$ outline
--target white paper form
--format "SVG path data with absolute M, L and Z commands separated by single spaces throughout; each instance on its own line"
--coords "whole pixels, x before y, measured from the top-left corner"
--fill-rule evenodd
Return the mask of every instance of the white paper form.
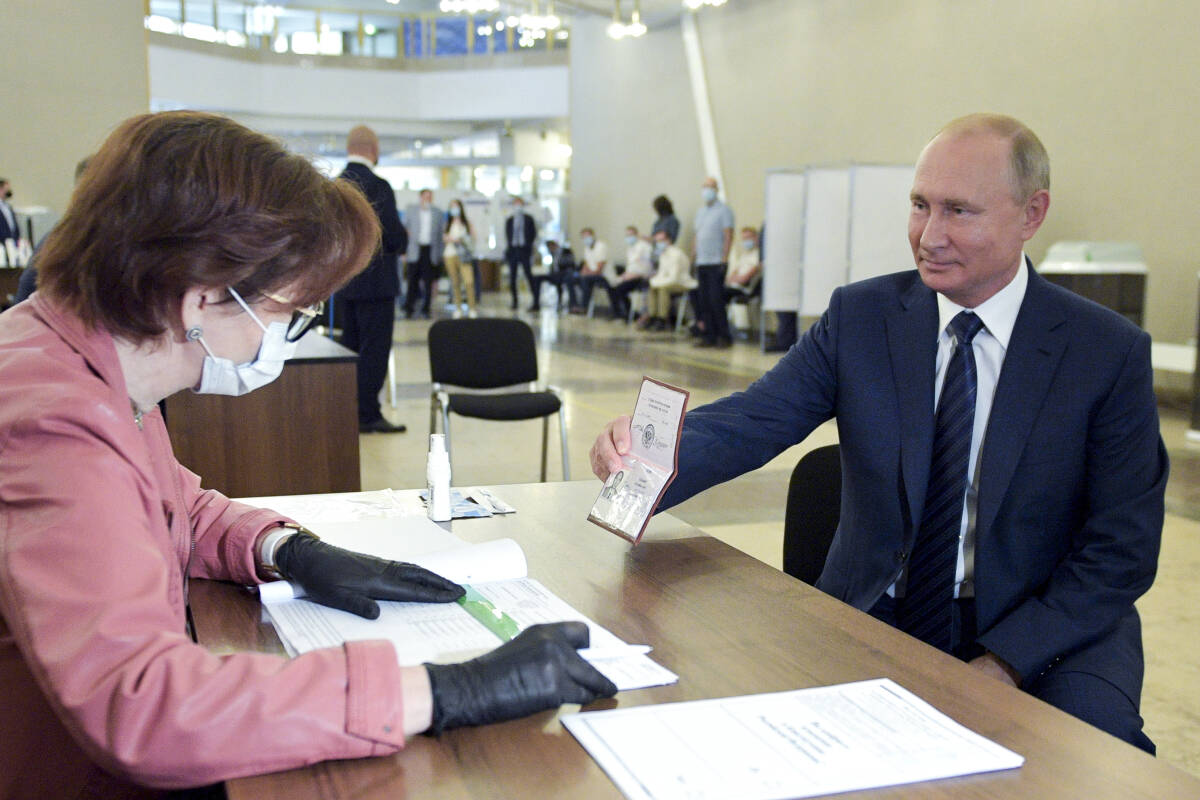
M 563 722 L 629 800 L 715 800 L 719 799 L 770 800 L 831 794 L 1019 767 L 1025 759 L 962 726 L 887 678 L 863 682 L 770 694 L 565 715 Z
M 385 639 L 393 643 L 402 667 L 424 663 L 453 663 L 482 655 L 525 628 L 538 623 L 580 620 L 589 626 L 590 646 L 597 649 L 599 655 L 587 659 L 623 691 L 673 683 L 678 676 L 627 645 L 609 631 L 579 613 L 531 577 L 471 585 L 469 596 L 478 595 L 504 614 L 505 622 L 513 627 L 507 633 L 487 628 L 460 603 L 432 604 L 380 601 L 381 614 L 377 620 L 365 620 L 355 615 L 299 599 L 266 595 L 262 601 L 288 652 L 293 655 L 322 647 L 338 646 L 347 641 Z
M 610 474 L 591 510 L 589 520 L 633 542 L 638 543 L 659 500 L 676 473 L 678 442 L 689 396 L 688 392 L 644 376 L 630 425 L 631 441 L 630 452 L 622 457 L 623 468 Z

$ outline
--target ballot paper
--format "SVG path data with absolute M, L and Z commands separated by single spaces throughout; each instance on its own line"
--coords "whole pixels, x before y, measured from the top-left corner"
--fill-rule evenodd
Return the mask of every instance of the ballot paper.
M 1025 759 L 964 727 L 887 678 L 862 682 L 777 693 L 565 715 L 563 723 L 629 800 L 769 800 L 808 797 L 1016 768 L 1023 764 Z
M 458 662 L 486 653 L 533 624 L 577 620 L 589 625 L 590 649 L 580 653 L 622 691 L 672 683 L 679 678 L 646 655 L 648 648 L 629 645 L 584 616 L 528 575 L 526 560 L 519 544 L 508 538 L 470 545 L 422 516 L 318 524 L 313 530 L 324 540 L 350 550 L 418 564 L 466 586 L 467 595 L 455 603 L 440 604 L 380 602 L 381 616 L 373 621 L 310 602 L 284 580 L 259 586 L 262 602 L 287 651 L 293 655 L 354 640 L 385 639 L 392 642 L 401 665 Z
M 679 440 L 689 395 L 686 391 L 644 376 L 630 424 L 631 442 L 630 452 L 622 456 L 623 468 L 609 474 L 588 517 L 590 521 L 637 544 L 662 496 L 676 474 Z

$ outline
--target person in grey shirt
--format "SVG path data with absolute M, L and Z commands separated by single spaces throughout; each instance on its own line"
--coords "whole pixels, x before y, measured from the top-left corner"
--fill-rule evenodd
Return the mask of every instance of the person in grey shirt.
M 718 199 L 718 181 L 709 176 L 702 184 L 702 204 L 695 217 L 695 234 L 692 251 L 698 285 L 695 295 L 698 321 L 702 337 L 696 346 L 726 348 L 732 345 L 732 338 L 725 310 L 723 290 L 734 226 L 734 215 L 730 208 Z
M 446 226 L 446 217 L 443 210 L 433 205 L 433 192 L 429 189 L 423 189 L 419 195 L 419 204 L 408 205 L 404 215 L 404 221 L 408 236 L 406 259 L 408 271 L 404 310 L 409 319 L 418 313 L 427 318 L 430 316 L 431 302 L 436 285 L 437 265 L 442 263 L 444 246 L 442 234 Z M 419 300 L 421 305 L 419 313 L 416 308 Z

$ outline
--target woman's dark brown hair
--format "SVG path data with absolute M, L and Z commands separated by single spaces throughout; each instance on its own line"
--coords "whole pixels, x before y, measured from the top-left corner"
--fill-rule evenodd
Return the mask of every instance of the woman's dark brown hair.
M 268 293 L 284 294 L 289 301 L 301 306 L 323 299 L 365 267 L 380 241 L 379 224 L 370 205 L 354 185 L 325 178 L 304 157 L 287 152 L 278 142 L 221 116 L 195 112 L 166 112 L 130 118 L 120 125 L 93 156 L 62 219 L 47 238 L 38 261 L 38 291 L 74 313 L 89 326 L 138 343 L 158 337 L 179 323 L 180 302 L 187 289 L 233 287 L 251 303 Z

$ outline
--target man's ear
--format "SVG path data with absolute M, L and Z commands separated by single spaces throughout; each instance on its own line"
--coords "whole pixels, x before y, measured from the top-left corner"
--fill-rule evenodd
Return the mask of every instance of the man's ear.
M 1022 227 L 1022 241 L 1029 241 L 1036 233 L 1046 218 L 1050 202 L 1050 196 L 1048 190 L 1038 190 L 1026 201 L 1023 214 Z

